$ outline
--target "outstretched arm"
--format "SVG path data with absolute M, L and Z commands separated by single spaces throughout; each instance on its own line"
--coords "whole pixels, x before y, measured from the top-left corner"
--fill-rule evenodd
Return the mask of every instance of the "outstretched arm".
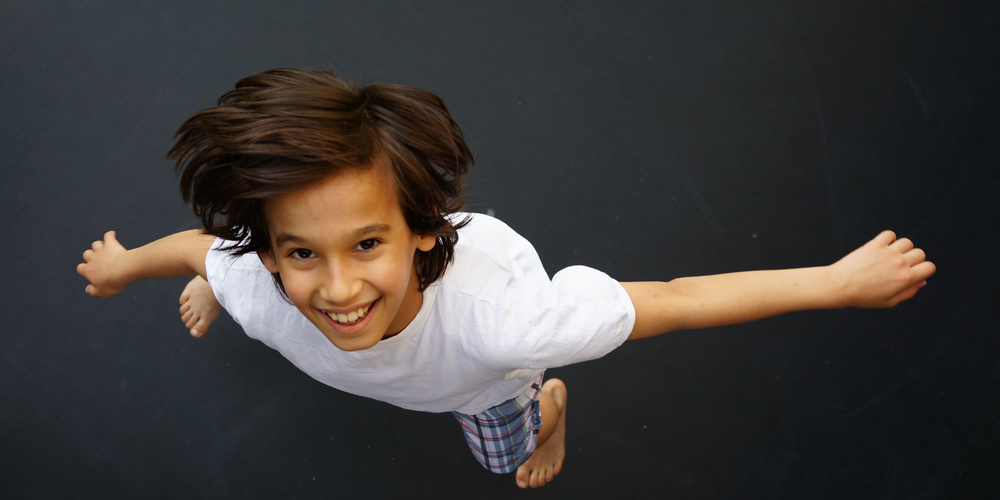
M 77 272 L 91 282 L 85 289 L 88 294 L 98 297 L 109 297 L 121 292 L 127 285 L 143 279 L 171 277 L 197 274 L 205 278 L 205 261 L 208 251 L 215 240 L 214 236 L 204 234 L 199 230 L 191 230 L 174 234 L 132 250 L 127 250 L 116 240 L 114 231 L 107 232 L 102 240 L 95 241 L 83 254 L 84 263 L 78 265 Z
M 669 282 L 636 282 L 622 283 L 636 308 L 636 322 L 629 339 L 643 338 L 683 329 L 690 329 L 737 324 L 793 311 L 850 307 L 877 308 L 891 307 L 912 297 L 935 271 L 935 267 L 908 238 L 899 239 L 890 231 L 886 231 L 830 266 L 770 271 L 755 271 L 676 279 Z

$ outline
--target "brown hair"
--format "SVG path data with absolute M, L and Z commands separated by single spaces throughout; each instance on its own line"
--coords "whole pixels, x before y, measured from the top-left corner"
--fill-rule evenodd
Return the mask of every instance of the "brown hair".
M 469 221 L 453 221 L 448 217 L 464 207 L 461 185 L 474 159 L 444 102 L 433 93 L 408 86 L 384 84 L 349 85 L 330 72 L 282 68 L 267 71 L 242 79 L 218 100 L 218 106 L 201 111 L 184 122 L 175 135 L 176 143 L 166 156 L 176 162 L 182 196 L 200 220 L 205 232 L 233 242 L 226 249 L 237 255 L 270 250 L 270 238 L 263 211 L 264 199 L 301 190 L 328 176 L 347 169 L 373 168 L 383 164 L 395 183 L 396 196 L 410 230 L 420 236 L 436 236 L 436 244 L 429 252 L 416 251 L 415 264 L 421 292 L 439 278 L 453 259 L 458 230 Z M 273 277 L 284 295 L 279 275 Z

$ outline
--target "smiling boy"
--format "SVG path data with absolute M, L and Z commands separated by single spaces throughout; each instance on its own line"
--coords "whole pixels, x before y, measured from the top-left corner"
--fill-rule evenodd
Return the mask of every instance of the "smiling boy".
M 268 71 L 242 80 L 214 107 L 197 114 L 182 125 L 170 156 L 177 160 L 185 201 L 190 201 L 204 228 L 173 235 L 129 251 L 110 232 L 85 252 L 77 271 L 90 281 L 87 293 L 107 298 L 138 279 L 198 274 L 182 295 L 184 318 L 195 336 L 202 335 L 222 305 L 249 335 L 274 348 L 307 374 L 332 387 L 414 410 L 454 413 L 476 458 L 492 472 L 514 472 L 519 487 L 542 486 L 560 472 L 565 453 L 566 386 L 555 378 L 541 384 L 544 369 L 601 357 L 626 341 L 683 329 L 733 324 L 797 310 L 846 307 L 890 307 L 913 296 L 935 270 L 922 251 L 887 231 L 831 266 L 686 278 L 665 282 L 620 283 L 596 270 L 578 266 L 565 269 L 549 278 L 530 243 L 501 222 L 486 216 L 462 214 L 461 184 L 473 158 L 443 102 L 428 91 L 393 85 L 347 86 L 331 73 L 284 69 Z
M 319 329 L 334 346 L 345 351 L 363 350 L 402 331 L 416 315 L 422 303 L 414 261 L 416 250 L 427 252 L 434 247 L 435 237 L 412 234 L 407 225 L 381 168 L 372 167 L 366 170 L 345 172 L 322 180 L 314 187 L 267 200 L 265 204 L 266 223 L 275 238 L 271 251 L 261 254 L 261 260 L 269 272 L 280 276 L 287 296 L 300 312 Z

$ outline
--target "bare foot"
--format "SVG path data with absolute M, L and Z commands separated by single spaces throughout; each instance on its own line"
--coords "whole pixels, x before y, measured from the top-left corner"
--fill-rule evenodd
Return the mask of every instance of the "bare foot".
M 539 434 L 539 444 L 533 455 L 523 464 L 519 467 L 516 473 L 516 481 L 519 487 L 524 488 L 530 487 L 535 488 L 552 481 L 555 475 L 559 473 L 565 457 L 565 418 L 568 393 L 565 385 L 560 379 L 549 379 L 543 385 L 540 400 L 542 412 L 542 428 Z
M 203 336 L 209 327 L 218 317 L 221 311 L 221 306 L 209 285 L 202 277 L 197 276 L 188 283 L 180 296 L 180 306 L 181 319 L 190 330 L 191 335 L 197 338 Z

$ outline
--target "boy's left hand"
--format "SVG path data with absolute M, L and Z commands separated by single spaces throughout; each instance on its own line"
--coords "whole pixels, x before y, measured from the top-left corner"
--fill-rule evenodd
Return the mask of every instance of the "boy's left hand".
M 893 231 L 884 231 L 875 238 L 838 261 L 831 266 L 831 270 L 842 280 L 844 302 L 843 307 L 880 308 L 891 307 L 914 296 L 919 289 L 926 284 L 926 279 L 935 273 L 936 269 L 935 265 L 926 259 L 925 253 L 906 238 L 897 239 Z

